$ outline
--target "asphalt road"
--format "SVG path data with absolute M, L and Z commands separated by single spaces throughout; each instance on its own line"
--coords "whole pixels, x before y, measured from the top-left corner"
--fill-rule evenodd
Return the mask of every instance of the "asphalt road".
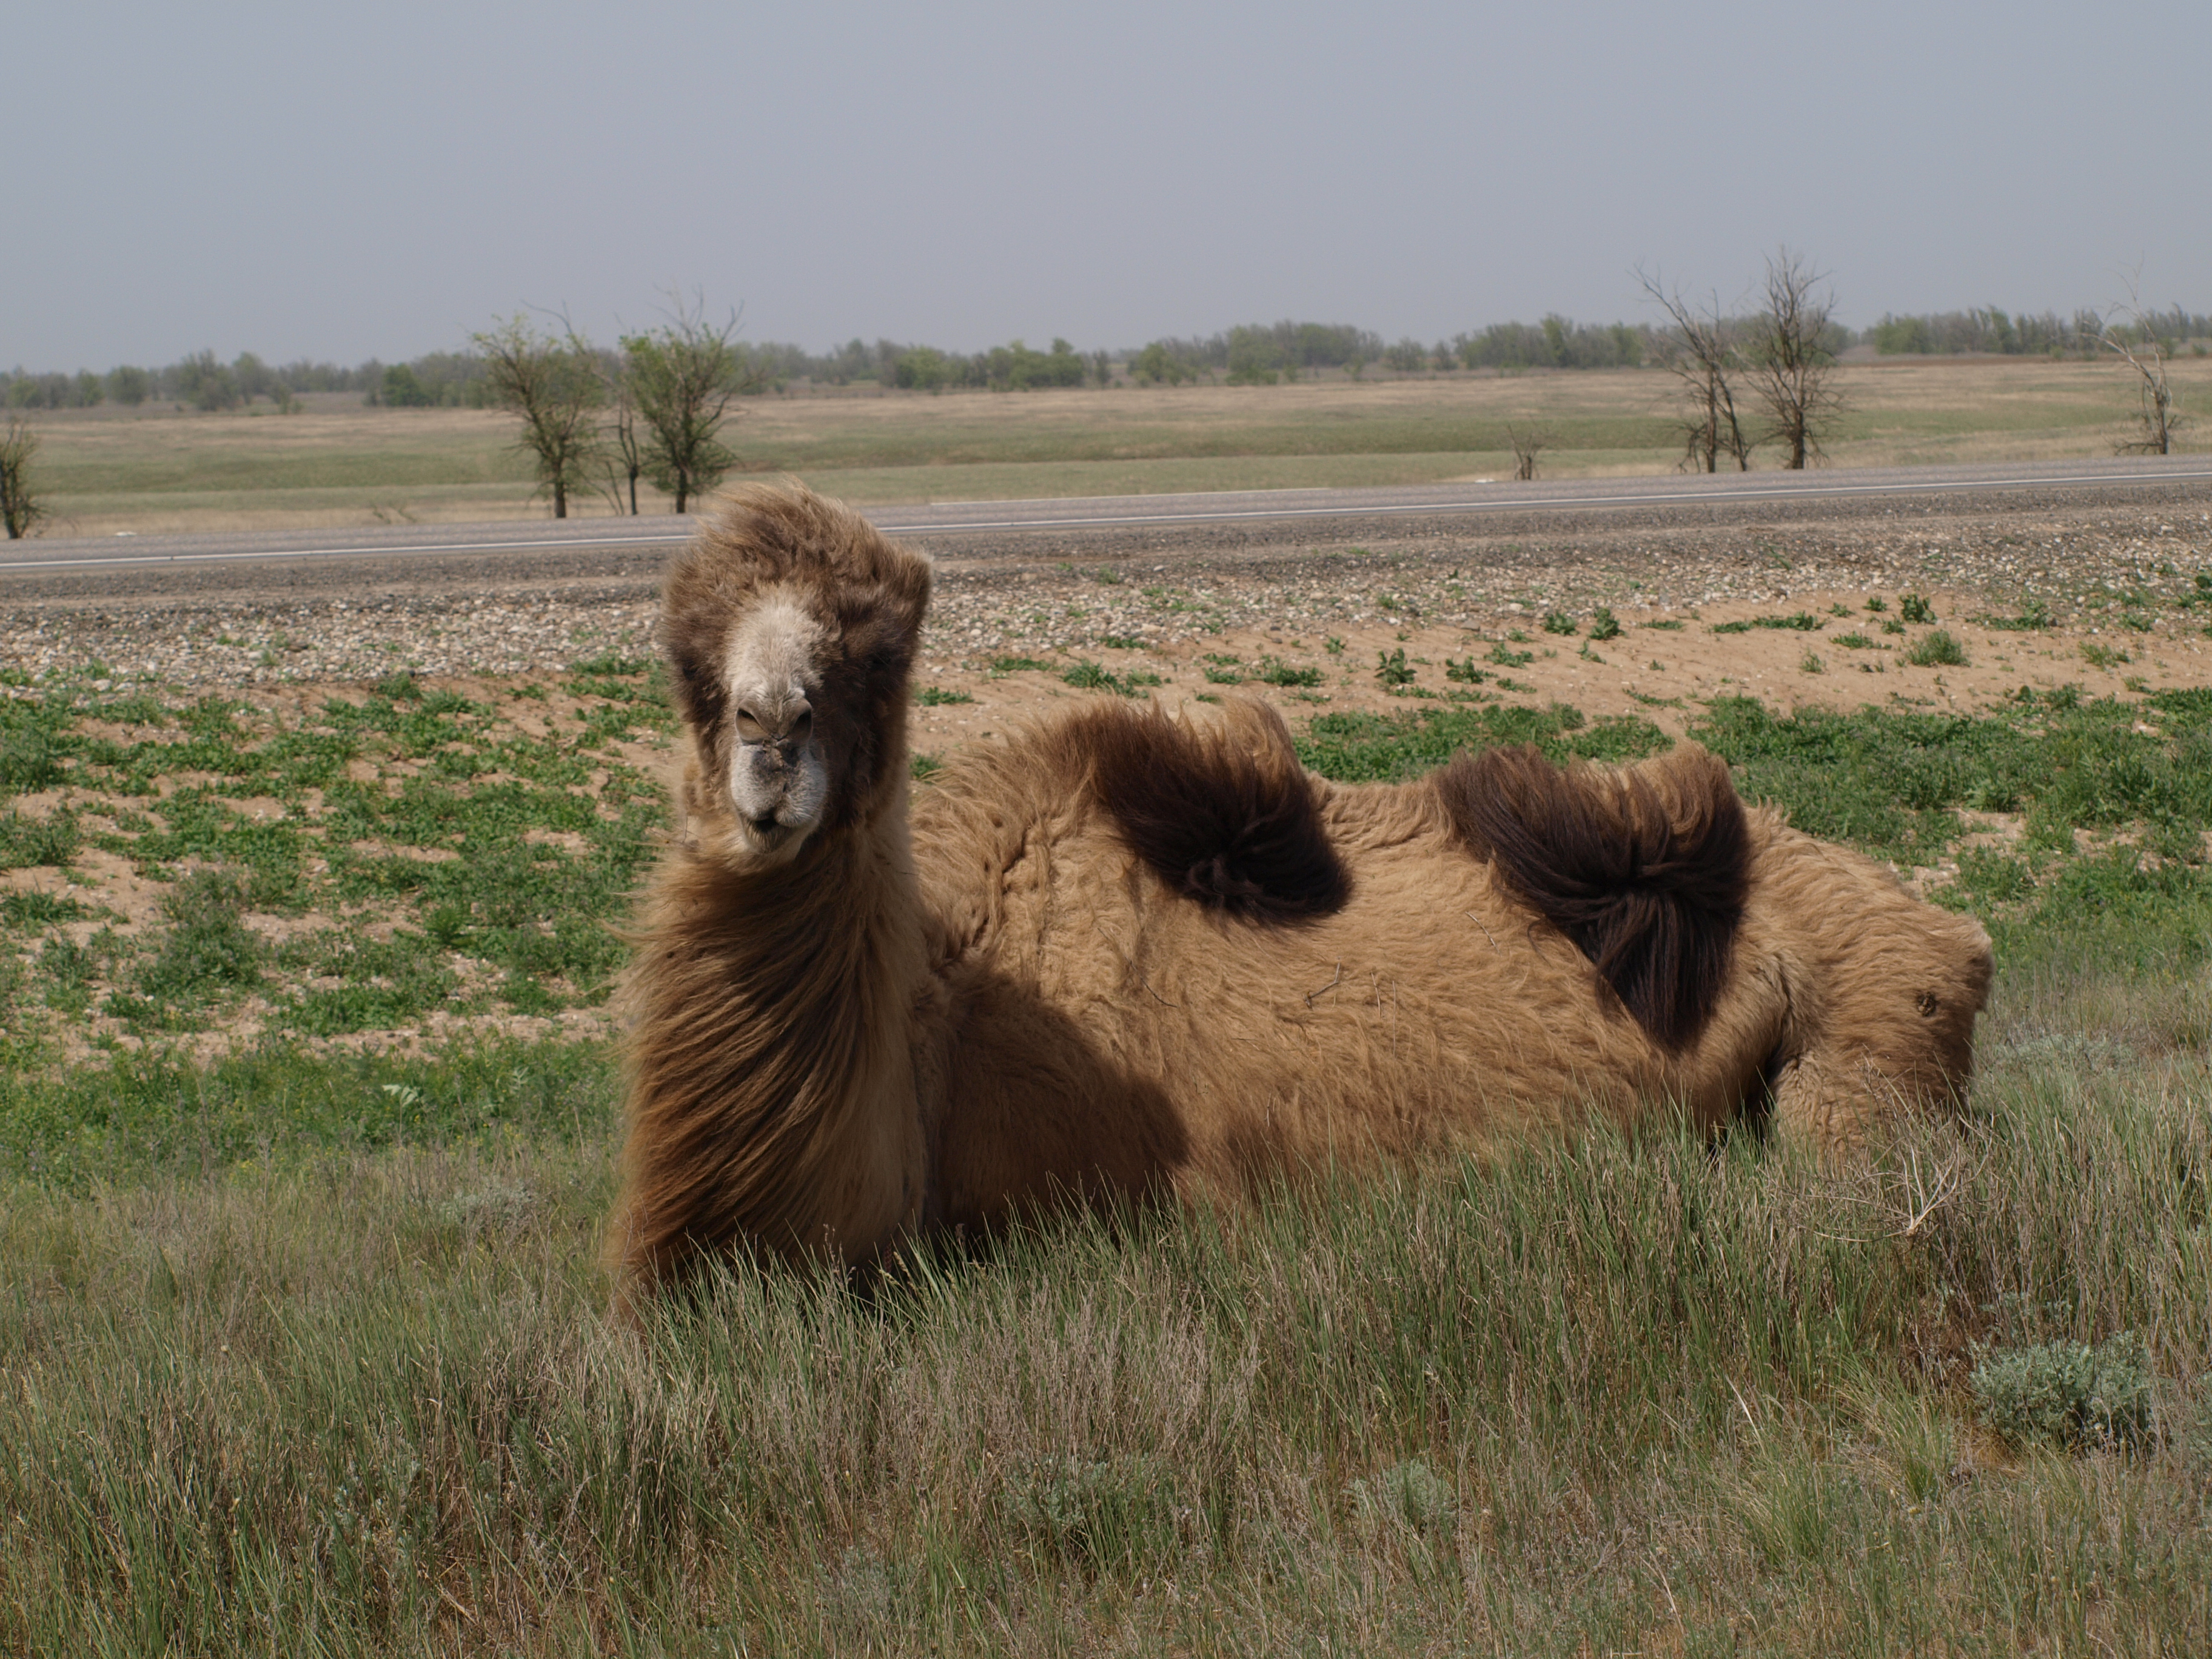
M 1184 537 L 1214 544 L 1358 534 L 1503 534 L 1506 524 L 1470 521 L 1540 519 L 1551 527 L 1587 520 L 1684 525 L 1844 519 L 1905 511 L 1932 514 L 2212 501 L 2212 457 L 2191 456 L 1997 465 L 1620 478 L 931 504 L 871 509 L 878 526 L 955 557 L 1038 556 L 1042 544 L 1108 543 L 1138 534 L 1150 549 Z M 674 515 L 289 532 L 44 539 L 0 544 L 0 599 L 121 599 L 164 595 L 498 582 L 651 579 L 690 532 L 691 520 Z

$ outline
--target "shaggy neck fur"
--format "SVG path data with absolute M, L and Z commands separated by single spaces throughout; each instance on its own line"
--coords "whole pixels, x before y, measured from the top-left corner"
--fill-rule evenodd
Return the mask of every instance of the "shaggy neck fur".
M 647 899 L 629 987 L 632 1200 L 615 1241 L 630 1279 L 658 1285 L 688 1262 L 750 1238 L 793 1258 L 866 1256 L 914 1222 L 922 1199 L 921 1142 L 907 1025 L 924 970 L 914 875 L 906 844 L 904 787 L 895 786 L 857 822 L 816 838 L 789 863 L 753 871 L 732 867 L 709 826 L 665 860 Z

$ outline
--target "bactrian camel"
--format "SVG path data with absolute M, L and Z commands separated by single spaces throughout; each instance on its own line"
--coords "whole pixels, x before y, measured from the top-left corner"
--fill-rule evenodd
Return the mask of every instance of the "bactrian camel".
M 1254 701 L 1175 715 L 1103 698 L 956 756 L 910 797 L 906 709 L 931 568 L 849 509 L 795 487 L 751 487 L 729 496 L 666 575 L 661 637 L 687 738 L 672 837 L 641 902 L 628 981 L 628 1146 L 610 1251 L 629 1303 L 736 1247 L 807 1261 L 860 1263 L 945 1228 L 985 1234 L 1012 1215 L 1089 1198 L 1231 1202 L 1282 1174 L 1443 1150 L 1480 1150 L 1595 1115 L 1630 1126 L 1673 1113 L 1710 1130 L 1752 1113 L 1829 1155 L 1850 1155 L 1899 1112 L 1960 1100 L 1992 962 L 1979 927 L 1911 896 L 1885 868 L 1741 805 L 1723 762 L 1692 744 L 1626 768 L 1554 767 L 1530 749 L 1463 755 L 1419 782 L 1341 787 L 1304 770 L 1279 717 Z

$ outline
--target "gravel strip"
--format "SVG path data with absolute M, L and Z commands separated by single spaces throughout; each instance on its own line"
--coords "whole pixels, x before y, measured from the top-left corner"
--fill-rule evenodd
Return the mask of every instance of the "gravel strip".
M 1287 525 L 1202 533 L 1117 532 L 931 541 L 939 580 L 924 654 L 974 666 L 1006 650 L 1079 649 L 1121 640 L 1160 647 L 1227 630 L 1261 628 L 1300 634 L 1406 619 L 1474 629 L 1534 617 L 1553 605 L 1671 610 L 1732 602 L 1783 602 L 1806 592 L 1938 590 L 1997 610 L 2039 600 L 2062 621 L 2133 595 L 2171 602 L 2198 592 L 2198 574 L 2212 570 L 2212 515 L 2198 499 L 2179 496 L 2139 508 L 2035 507 L 1942 515 L 1861 508 L 1757 524 L 1585 514 L 1576 520 L 1484 520 L 1480 535 L 1451 520 Z M 532 583 L 514 571 L 379 593 L 341 582 L 254 591 L 244 569 L 238 592 L 44 598 L 23 586 L 0 604 L 0 668 L 17 680 L 91 674 L 111 682 L 153 682 L 184 693 L 294 681 L 367 681 L 403 671 L 426 676 L 544 674 L 606 651 L 635 655 L 649 648 L 655 603 L 649 577 Z

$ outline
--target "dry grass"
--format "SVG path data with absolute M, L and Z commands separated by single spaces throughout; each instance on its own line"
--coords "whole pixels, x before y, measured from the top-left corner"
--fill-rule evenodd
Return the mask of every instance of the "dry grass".
M 1674 469 L 1680 447 L 1668 428 L 1674 383 L 1653 370 L 1352 382 L 1326 379 L 1273 387 L 1091 390 L 933 396 L 860 388 L 834 395 L 769 396 L 743 403 L 732 439 L 748 469 L 796 473 L 817 489 L 864 503 L 1419 483 L 1512 476 L 1507 423 L 1539 426 L 1553 434 L 1543 477 L 1653 475 Z M 493 519 L 540 514 L 507 417 L 489 411 L 369 410 L 318 398 L 301 414 L 93 410 L 42 416 L 40 465 L 60 535 Z M 2108 363 L 1909 361 L 1849 365 L 1838 374 L 1848 410 L 1828 452 L 1834 465 L 1850 466 L 2108 456 L 2135 415 L 2134 387 Z M 2212 391 L 2212 360 L 2181 359 L 2171 369 L 2182 410 L 2203 409 Z M 2199 447 L 2212 426 L 2184 431 Z
M 2202 1184 L 2212 1158 L 2202 1055 L 2130 1048 L 2124 1064 L 2052 1045 L 2001 1006 L 1976 1124 L 1917 1136 L 1887 1169 L 1841 1180 L 1735 1146 L 1717 1158 L 1691 1139 L 1588 1143 L 1358 1188 L 1318 1182 L 1225 1228 L 1203 1217 L 1058 1224 L 984 1259 L 923 1261 L 872 1291 L 747 1272 L 638 1342 L 604 1324 L 592 1231 L 608 1199 L 606 1143 L 358 1158 L 68 1196 L 19 1191 L 1 1220 L 0 1647 L 9 1652 L 1844 1652 L 2197 1651 L 2212 1638 L 2212 1452 L 2203 1392 L 2212 1280 Z M 2158 1369 L 2151 1449 L 2071 1455 L 1996 1442 L 1976 1423 L 1965 1382 L 1975 1343 L 2094 1338 L 2142 1332 Z M 2073 1018 L 2063 988 L 2043 988 L 2037 1008 Z

